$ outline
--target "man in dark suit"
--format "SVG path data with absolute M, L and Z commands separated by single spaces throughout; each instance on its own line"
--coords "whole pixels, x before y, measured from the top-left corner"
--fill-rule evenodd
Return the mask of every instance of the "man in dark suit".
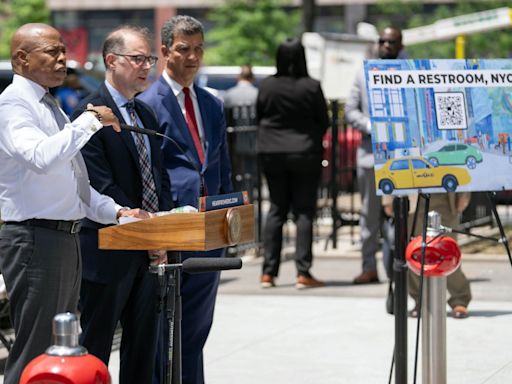
M 231 170 L 226 139 L 226 125 L 221 101 L 202 88 L 195 86 L 193 82 L 202 62 L 204 46 L 203 28 L 200 22 L 190 16 L 175 16 L 164 24 L 161 31 L 162 43 L 161 49 L 165 62 L 163 75 L 146 91 L 139 98 L 150 105 L 156 113 L 160 124 L 159 131 L 172 138 L 185 150 L 185 154 L 174 144 L 167 139 L 163 140 L 164 164 L 173 182 L 171 189 L 175 205 L 179 206 L 188 205 L 197 206 L 203 177 L 205 190 L 209 196 L 231 192 Z M 181 290 L 183 306 L 182 323 L 182 372 L 184 384 L 199 384 L 204 382 L 202 350 L 211 326 L 215 301 L 219 278 L 219 272 L 193 275 L 183 274 Z M 199 254 L 203 256 L 219 257 L 222 255 L 222 250 Z M 184 253 L 183 258 L 198 256 L 198 253 Z
M 98 230 L 103 225 L 86 220 L 81 231 L 83 266 L 83 277 L 80 295 L 81 324 L 83 332 L 80 341 L 88 350 L 108 364 L 114 333 L 119 320 L 122 325 L 120 383 L 151 383 L 155 358 L 158 321 L 158 277 L 148 271 L 149 263 L 167 262 L 167 256 L 165 251 L 104 251 L 98 249 Z M 106 130 L 98 133 L 82 150 L 89 173 L 91 185 L 103 193 L 112 197 L 121 204 L 128 206 L 145 206 L 147 211 L 169 210 L 172 206 L 169 177 L 163 166 L 159 142 L 153 137 L 123 131 L 119 134 L 112 134 Z M 134 100 L 134 96 L 146 88 L 149 71 L 156 61 L 156 57 L 151 56 L 149 33 L 146 29 L 124 25 L 110 33 L 104 42 L 103 54 L 106 70 L 106 80 L 97 91 L 81 102 L 75 114 L 79 113 L 90 103 L 95 104 L 99 102 L 110 107 L 122 122 L 148 129 L 158 128 L 157 120 L 149 107 L 139 100 Z

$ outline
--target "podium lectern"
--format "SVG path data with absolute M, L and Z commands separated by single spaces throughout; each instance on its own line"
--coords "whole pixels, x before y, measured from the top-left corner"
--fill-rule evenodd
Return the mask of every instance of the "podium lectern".
M 161 249 L 177 251 L 206 251 L 254 241 L 254 208 L 252 204 L 245 205 L 204 212 L 186 213 L 175 213 L 125 224 L 107 227 L 99 230 L 99 248 L 117 250 L 142 250 Z
M 103 228 L 99 230 L 99 248 L 115 250 L 161 250 L 178 251 L 172 265 L 159 266 L 158 271 L 159 280 L 165 280 L 164 288 L 167 298 L 165 306 L 169 328 L 169 343 L 165 371 L 165 384 L 181 384 L 181 309 L 180 276 L 181 258 L 180 251 L 206 251 L 233 245 L 254 241 L 254 208 L 251 204 L 203 212 L 189 213 L 174 213 L 143 220 Z M 171 276 L 166 275 L 168 270 L 172 271 Z

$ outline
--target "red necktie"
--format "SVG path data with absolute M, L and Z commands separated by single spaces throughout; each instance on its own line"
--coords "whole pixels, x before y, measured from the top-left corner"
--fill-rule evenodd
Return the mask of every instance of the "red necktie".
M 192 100 L 190 96 L 190 89 L 184 86 L 183 91 L 185 98 L 185 108 L 186 114 L 185 118 L 195 146 L 197 152 L 202 165 L 204 162 L 204 153 L 202 145 L 200 139 L 198 127 Z

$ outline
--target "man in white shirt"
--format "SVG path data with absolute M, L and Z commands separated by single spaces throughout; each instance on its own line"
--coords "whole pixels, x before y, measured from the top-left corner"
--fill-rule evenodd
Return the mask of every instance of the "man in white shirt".
M 81 266 L 79 241 L 80 219 L 86 216 L 101 223 L 116 223 L 120 216 L 148 217 L 147 212 L 138 209 L 130 210 L 115 203 L 113 199 L 100 194 L 88 185 L 88 179 L 80 150 L 94 134 L 104 126 L 113 126 L 116 131 L 120 131 L 119 122 L 110 109 L 104 106 L 89 105 L 87 111 L 70 123 L 48 93 L 48 89 L 62 84 L 66 75 L 66 50 L 59 32 L 46 24 L 25 24 L 17 30 L 11 41 L 12 66 L 15 73 L 13 81 L 0 96 L 0 195 L 1 216 L 4 223 L 0 230 L 0 268 L 5 280 L 9 296 L 12 320 L 16 337 L 7 361 L 4 384 L 17 384 L 24 367 L 34 358 L 45 351 L 52 341 L 52 320 L 55 314 L 68 311 L 76 312 L 81 276 Z

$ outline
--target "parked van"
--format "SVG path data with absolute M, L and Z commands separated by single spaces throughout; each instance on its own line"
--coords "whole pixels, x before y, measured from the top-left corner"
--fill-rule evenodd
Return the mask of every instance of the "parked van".
M 221 96 L 224 91 L 236 85 L 240 71 L 240 66 L 203 66 L 196 77 L 196 83 L 200 86 L 206 88 L 210 88 L 218 91 Z M 253 66 L 252 70 L 255 77 L 255 85 L 257 86 L 260 81 L 265 78 L 276 73 L 275 67 L 271 66 Z

